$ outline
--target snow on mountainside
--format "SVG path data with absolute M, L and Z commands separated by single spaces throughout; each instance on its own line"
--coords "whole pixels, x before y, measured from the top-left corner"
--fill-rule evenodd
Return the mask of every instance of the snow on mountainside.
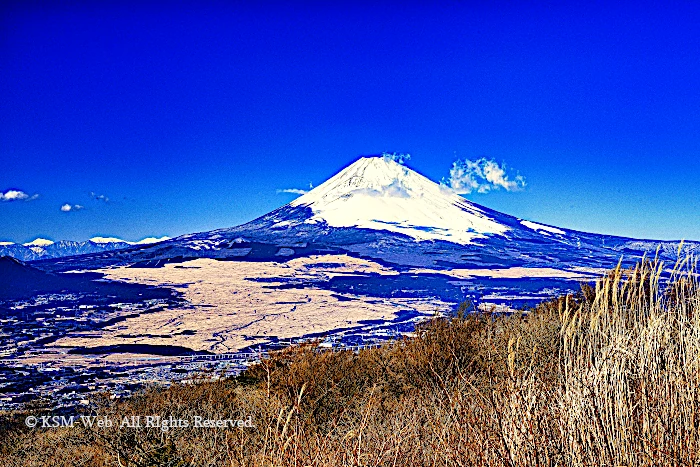
M 541 231 L 553 233 L 561 235 L 565 235 L 565 232 L 560 229 L 550 226 L 548 226 L 524 220 L 521 220 L 520 223 L 525 226 L 538 232 L 543 232 Z
M 309 224 L 324 222 L 331 227 L 355 227 L 401 233 L 419 240 L 442 240 L 460 244 L 468 244 L 476 238 L 486 238 L 486 234 L 504 234 L 510 228 L 493 220 L 481 210 L 448 188 L 435 183 L 425 177 L 390 159 L 381 157 L 363 157 L 319 186 L 289 204 L 293 207 L 310 207 L 314 215 L 302 222 Z
M 158 243 L 166 241 L 171 239 L 171 237 L 165 236 L 159 238 L 155 237 L 148 237 L 136 242 L 127 242 L 134 245 L 144 245 Z

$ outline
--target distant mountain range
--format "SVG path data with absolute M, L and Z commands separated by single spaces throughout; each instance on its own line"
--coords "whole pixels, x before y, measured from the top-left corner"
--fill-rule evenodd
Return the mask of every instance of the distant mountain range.
M 65 240 L 56 242 L 42 238 L 38 238 L 28 243 L 20 244 L 9 242 L 0 242 L 0 257 L 5 256 L 13 257 L 22 261 L 32 261 L 102 252 L 125 248 L 136 245 L 147 245 L 169 240 L 169 237 L 156 238 L 152 237 L 146 238 L 138 242 L 130 242 L 118 238 L 94 237 L 87 241 L 67 241 Z

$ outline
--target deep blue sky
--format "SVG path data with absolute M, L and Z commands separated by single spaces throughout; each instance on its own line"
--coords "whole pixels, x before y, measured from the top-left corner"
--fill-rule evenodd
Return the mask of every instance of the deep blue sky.
M 291 201 L 295 197 L 275 190 L 317 185 L 361 155 L 390 151 L 411 152 L 409 166 L 437 181 L 447 177 L 454 159 L 493 159 L 526 178 L 524 191 L 466 195 L 468 199 L 523 218 L 580 230 L 645 238 L 700 239 L 700 9 L 690 3 L 606 6 L 585 1 L 585 6 L 523 6 L 511 1 L 497 6 L 444 4 L 439 7 L 401 6 L 401 2 L 369 6 L 331 7 L 314 3 L 292 8 L 269 3 L 263 7 L 223 5 L 169 7 L 119 2 L 104 6 L 76 3 L 71 6 L 49 7 L 38 2 L 0 5 L 0 193 L 14 188 L 40 197 L 32 201 L 0 201 L 0 240 L 24 242 L 39 236 L 54 239 L 86 239 L 97 234 L 134 240 L 152 235 L 174 235 L 236 225 Z M 81 211 L 60 212 L 64 203 L 85 206 Z M 109 202 L 92 199 L 90 193 L 109 197 Z

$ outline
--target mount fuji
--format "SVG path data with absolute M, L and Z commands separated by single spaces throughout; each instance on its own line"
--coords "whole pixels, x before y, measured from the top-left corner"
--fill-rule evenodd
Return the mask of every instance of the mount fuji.
M 362 158 L 315 189 L 289 204 L 291 208 L 310 208 L 314 215 L 302 221 L 283 220 L 273 225 L 273 228 L 299 225 L 299 223 L 327 225 L 333 227 L 351 227 L 391 232 L 408 236 L 416 240 L 439 240 L 465 245 L 479 238 L 485 238 L 489 235 L 503 235 L 509 230 L 507 226 L 488 216 L 483 210 L 446 188 L 433 182 L 425 177 L 390 159 L 376 157 Z
M 469 201 L 445 186 L 434 182 L 413 170 L 386 157 L 372 156 L 359 159 L 317 187 L 284 206 L 240 226 L 182 236 L 152 245 L 136 245 L 129 248 L 88 255 L 36 262 L 37 267 L 54 271 L 119 265 L 157 267 L 167 263 L 199 258 L 245 261 L 283 261 L 298 257 L 321 254 L 342 254 L 369 259 L 403 270 L 419 267 L 439 270 L 485 268 L 553 268 L 570 270 L 578 268 L 613 268 L 622 258 L 623 264 L 633 263 L 644 255 L 659 255 L 662 259 L 675 260 L 681 247 L 681 255 L 700 251 L 700 242 L 688 242 L 643 240 L 581 232 L 538 223 L 501 213 Z
M 645 255 L 656 256 L 671 265 L 680 256 L 700 253 L 700 243 L 642 240 L 580 232 L 517 218 L 469 201 L 448 188 L 387 157 L 362 157 L 322 184 L 289 203 L 247 223 L 235 227 L 185 235 L 151 244 L 130 244 L 111 238 L 92 238 L 87 247 L 98 251 L 81 255 L 77 245 L 39 240 L 23 246 L 39 259 L 26 262 L 0 257 L 0 312 L 4 318 L 0 346 L 27 371 L 15 381 L 24 381 L 37 361 L 82 366 L 74 374 L 97 379 L 94 355 L 120 354 L 117 360 L 128 362 L 131 381 L 150 380 L 169 373 L 172 361 L 154 362 L 157 355 L 246 352 L 282 348 L 292 343 L 323 339 L 323 345 L 346 347 L 379 343 L 415 332 L 416 323 L 435 315 L 452 313 L 465 300 L 477 310 L 500 313 L 529 309 L 545 300 L 581 290 L 581 282 L 592 282 L 619 263 L 629 267 Z M 47 258 L 57 246 L 73 256 Z M 133 359 L 130 355 L 150 355 L 145 365 Z M 42 391 L 55 395 L 54 383 L 47 383 Z
M 581 282 L 592 282 L 621 262 L 623 266 L 632 265 L 645 255 L 659 257 L 670 265 L 680 256 L 700 253 L 700 243 L 642 240 L 580 232 L 517 218 L 469 201 L 448 188 L 387 157 L 361 157 L 322 184 L 285 205 L 247 223 L 235 227 L 185 235 L 151 244 L 129 244 L 109 238 L 92 239 L 90 248 L 103 248 L 97 252 L 23 262 L 0 257 L 0 311 L 11 317 L 0 343 L 15 351 L 57 356 L 66 351 L 106 353 L 128 349 L 148 353 L 154 345 L 219 353 L 261 346 L 268 348 L 319 337 L 354 346 L 415 331 L 416 323 L 438 313 L 448 313 L 467 300 L 477 309 L 500 312 L 525 310 L 548 299 L 581 290 Z M 23 246 L 38 255 L 56 246 L 46 240 Z M 37 340 L 23 345 L 27 331 Z M 56 339 L 56 347 L 47 350 L 44 344 Z

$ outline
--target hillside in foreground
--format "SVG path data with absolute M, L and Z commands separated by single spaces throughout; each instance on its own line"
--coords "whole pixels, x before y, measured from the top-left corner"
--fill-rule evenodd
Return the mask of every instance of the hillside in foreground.
M 662 264 L 645 261 L 632 269 L 615 269 L 600 280 L 594 288 L 584 286 L 580 293 L 544 302 L 528 315 L 497 315 L 469 312 L 467 305 L 451 318 L 437 318 L 420 326 L 415 337 L 360 352 L 320 352 L 314 346 L 296 347 L 273 355 L 236 378 L 149 390 L 123 401 L 98 398 L 84 413 L 116 420 L 132 416 L 156 415 L 168 420 L 219 419 L 250 420 L 255 427 L 203 428 L 182 427 L 100 428 L 25 428 L 24 417 L 43 413 L 36 407 L 4 416 L 0 440 L 0 463 L 7 466 L 80 465 L 160 466 L 229 465 L 253 466 L 290 465 L 340 466 L 345 465 L 449 465 L 522 466 L 538 465 L 675 466 L 696 465 L 700 459 L 700 434 L 697 416 L 700 411 L 700 290 L 697 277 L 687 263 L 677 266 L 670 282 L 661 284 Z

